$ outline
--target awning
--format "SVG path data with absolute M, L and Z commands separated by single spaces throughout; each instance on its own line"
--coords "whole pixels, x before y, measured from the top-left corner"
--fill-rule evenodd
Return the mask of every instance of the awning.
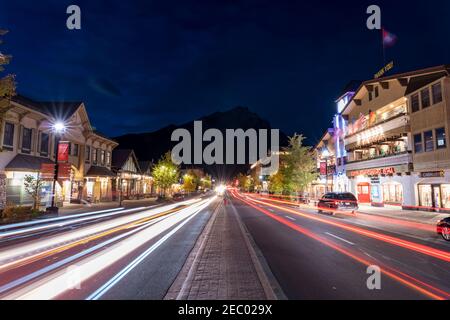
M 95 166 L 91 166 L 86 175 L 84 176 L 89 177 L 114 177 L 116 176 L 112 171 L 105 167 Z
M 47 158 L 22 154 L 18 154 L 5 166 L 5 171 L 40 171 L 42 164 L 50 164 L 55 163 Z

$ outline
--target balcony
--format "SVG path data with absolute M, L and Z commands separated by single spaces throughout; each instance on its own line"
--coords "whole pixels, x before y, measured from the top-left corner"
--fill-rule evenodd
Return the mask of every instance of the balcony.
M 409 115 L 402 113 L 396 115 L 393 117 L 383 121 L 378 122 L 374 125 L 363 129 L 353 134 L 349 135 L 345 138 L 345 145 L 347 146 L 357 144 L 367 144 L 384 138 L 386 134 L 393 133 L 397 129 L 401 129 L 405 128 L 405 130 L 400 131 L 406 131 L 406 126 L 410 125 L 409 124 Z
M 379 168 L 393 166 L 407 165 L 412 163 L 412 156 L 411 151 L 406 151 L 406 152 L 395 154 L 360 160 L 354 161 L 348 161 L 346 168 L 347 171 L 353 171 L 371 168 Z

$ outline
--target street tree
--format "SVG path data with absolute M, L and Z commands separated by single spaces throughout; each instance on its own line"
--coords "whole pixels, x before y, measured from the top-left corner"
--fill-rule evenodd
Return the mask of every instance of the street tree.
M 187 172 L 183 177 L 183 183 L 182 187 L 185 192 L 190 193 L 196 191 L 198 185 L 196 182 L 196 178 L 193 173 Z
M 166 196 L 167 190 L 174 184 L 178 182 L 179 173 L 179 169 L 178 165 L 174 164 L 172 161 L 170 152 L 168 152 L 164 155 L 163 155 L 156 165 L 154 167 L 152 171 L 152 176 L 154 180 L 155 186 L 159 188 L 162 196 Z
M 36 177 L 32 175 L 25 175 L 24 180 L 24 184 L 25 192 L 31 196 L 33 200 L 33 211 L 37 211 L 40 205 L 40 193 L 44 183 L 44 180 L 40 179 L 40 176 Z
M 0 77 L 0 132 L 3 132 L 3 130 L 6 113 L 12 108 L 11 101 L 12 97 L 16 94 L 15 88 L 16 90 L 15 76 L 11 74 L 5 75 L 7 76 Z M 5 70 L 3 66 L 9 64 L 12 57 L 4 54 L 0 50 L 0 74 Z M 5 35 L 8 31 L 0 29 L 0 37 Z M 2 39 L 0 38 L 0 44 L 2 44 Z
M 282 158 L 283 163 L 280 167 L 280 171 L 283 178 L 284 191 L 291 193 L 304 193 L 309 184 L 314 181 L 317 177 L 316 163 L 310 147 L 304 146 L 303 142 L 305 138 L 301 135 L 295 134 L 294 136 L 289 138 L 289 144 Z

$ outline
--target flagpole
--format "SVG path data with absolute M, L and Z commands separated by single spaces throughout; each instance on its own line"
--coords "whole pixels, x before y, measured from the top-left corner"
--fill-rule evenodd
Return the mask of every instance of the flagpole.
M 385 51 L 384 36 L 384 29 L 382 26 L 381 30 L 382 46 L 382 52 L 383 62 L 383 66 L 385 66 Z

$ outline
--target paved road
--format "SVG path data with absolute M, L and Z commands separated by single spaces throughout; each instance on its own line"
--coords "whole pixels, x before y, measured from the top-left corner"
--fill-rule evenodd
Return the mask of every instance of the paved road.
M 430 231 L 419 229 L 412 230 L 404 224 L 388 224 L 386 220 L 369 220 L 364 217 L 356 217 L 319 215 L 315 210 L 294 207 L 286 203 L 277 202 L 255 196 L 250 197 L 235 193 L 231 205 L 235 206 L 250 233 L 261 251 L 288 299 L 437 299 L 441 298 L 450 299 L 450 247 Z M 366 283 L 369 276 L 366 272 L 368 265 L 379 265 L 384 272 L 381 277 L 381 290 L 368 290 Z
M 0 232 L 0 238 L 3 246 L 0 255 L 0 298 L 9 299 L 162 299 L 184 263 L 199 234 L 209 217 L 211 208 L 217 203 L 214 196 L 208 196 L 188 200 L 179 203 L 149 208 L 142 208 L 131 212 L 117 211 L 84 216 L 80 220 L 49 220 L 38 225 L 24 226 Z

